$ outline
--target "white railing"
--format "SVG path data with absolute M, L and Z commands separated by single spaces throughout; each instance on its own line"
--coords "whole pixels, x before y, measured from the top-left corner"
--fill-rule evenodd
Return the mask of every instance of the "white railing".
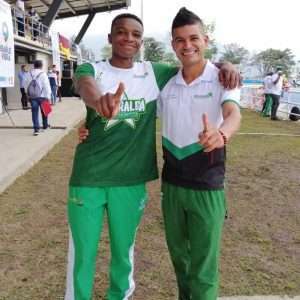
M 14 32 L 15 35 L 34 41 L 40 44 L 45 48 L 51 48 L 51 40 L 49 34 L 49 28 L 40 22 L 38 21 L 36 17 L 29 16 L 28 14 L 20 12 L 16 7 L 12 7 L 12 16 Z
M 265 100 L 263 86 L 259 85 L 255 85 L 251 86 L 243 86 L 241 90 L 241 107 L 252 109 L 256 111 L 261 111 L 263 106 L 264 100 Z M 293 90 L 288 91 L 284 91 L 280 100 L 280 105 L 277 111 L 282 114 L 287 116 L 287 119 L 291 114 L 300 118 L 300 114 L 294 113 L 290 111 L 295 107 L 300 108 L 300 90 Z

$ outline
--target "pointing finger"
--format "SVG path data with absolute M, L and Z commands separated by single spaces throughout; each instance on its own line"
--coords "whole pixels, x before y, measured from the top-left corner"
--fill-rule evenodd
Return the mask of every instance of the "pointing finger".
M 125 85 L 121 82 L 120 82 L 117 90 L 114 95 L 114 98 L 117 103 L 119 103 L 122 96 L 125 90 Z
M 209 128 L 209 124 L 208 117 L 207 113 L 204 113 L 202 116 L 203 128 L 203 132 L 207 132 Z

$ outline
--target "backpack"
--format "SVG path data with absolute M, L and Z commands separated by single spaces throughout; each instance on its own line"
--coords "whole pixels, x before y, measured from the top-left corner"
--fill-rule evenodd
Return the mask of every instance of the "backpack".
M 35 79 L 32 74 L 31 72 L 30 74 L 32 78 L 32 79 L 29 84 L 27 88 L 27 94 L 30 99 L 39 98 L 41 97 L 43 89 L 42 90 L 40 86 L 37 81 L 37 80 L 39 77 L 43 72 L 40 72 Z

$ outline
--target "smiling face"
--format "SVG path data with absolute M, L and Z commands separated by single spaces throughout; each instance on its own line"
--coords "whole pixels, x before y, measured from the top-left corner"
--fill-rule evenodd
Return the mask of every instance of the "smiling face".
M 110 42 L 112 46 L 112 53 L 113 57 L 116 57 L 120 59 L 132 59 L 138 52 L 142 44 L 143 28 L 139 22 L 134 19 L 130 18 L 123 18 L 116 20 L 108 37 Z
M 199 63 L 204 62 L 204 52 L 208 45 L 208 36 L 204 34 L 203 29 L 199 23 L 194 24 L 181 26 L 173 29 L 172 34 L 172 46 L 178 58 L 181 62 L 183 67 L 187 67 L 192 66 Z

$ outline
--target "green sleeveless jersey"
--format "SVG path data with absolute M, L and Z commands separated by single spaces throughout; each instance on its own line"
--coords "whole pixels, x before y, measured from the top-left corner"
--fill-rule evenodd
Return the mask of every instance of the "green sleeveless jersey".
M 75 76 L 78 79 L 84 76 L 93 76 L 103 94 L 108 93 L 114 93 L 117 89 L 120 82 L 124 82 L 125 88 L 121 101 L 119 115 L 109 120 L 98 115 L 95 110 L 87 107 L 86 126 L 89 130 L 89 136 L 84 142 L 78 145 L 76 149 L 70 182 L 70 186 L 115 186 L 134 185 L 156 179 L 158 175 L 156 157 L 156 145 L 155 140 L 156 130 L 156 101 L 160 91 L 171 77 L 176 74 L 177 69 L 164 65 L 147 62 L 136 62 L 131 69 L 114 68 L 108 61 L 103 61 L 96 64 L 83 64 L 77 68 Z

